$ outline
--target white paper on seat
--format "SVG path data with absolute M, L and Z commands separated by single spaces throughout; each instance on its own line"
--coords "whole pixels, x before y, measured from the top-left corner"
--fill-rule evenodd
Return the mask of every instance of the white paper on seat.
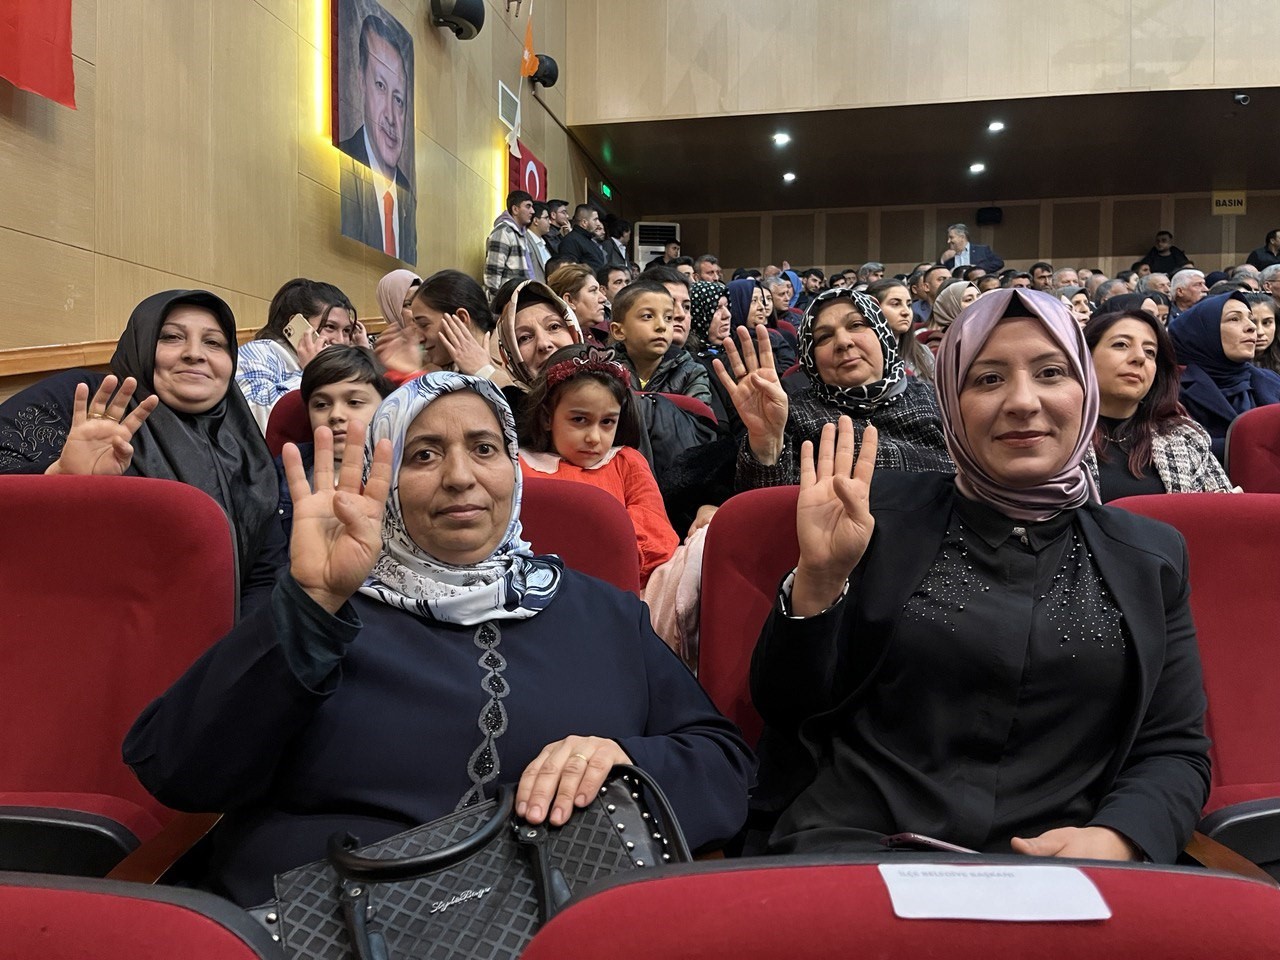
M 1101 920 L 1110 918 L 1111 912 L 1091 879 L 1079 868 L 1068 866 L 1040 865 L 980 866 L 918 863 L 914 864 L 880 864 L 879 870 L 889 892 L 896 917 L 912 919 L 960 919 L 1033 922 Z

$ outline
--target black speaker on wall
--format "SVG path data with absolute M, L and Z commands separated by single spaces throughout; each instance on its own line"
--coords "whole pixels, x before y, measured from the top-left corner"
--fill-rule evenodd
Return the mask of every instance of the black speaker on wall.
M 485 0 L 431 0 L 431 21 L 434 26 L 450 28 L 458 39 L 467 40 L 475 38 L 482 29 L 485 19 Z
M 976 212 L 975 219 L 976 225 L 983 226 L 998 225 L 1002 222 L 1003 216 L 1002 208 L 993 206 L 979 208 Z

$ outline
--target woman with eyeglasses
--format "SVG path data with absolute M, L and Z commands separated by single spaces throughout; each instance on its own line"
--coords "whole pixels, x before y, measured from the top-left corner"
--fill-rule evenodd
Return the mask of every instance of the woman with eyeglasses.
M 954 468 L 947 452 L 932 384 L 906 375 L 896 336 L 873 296 L 837 287 L 821 294 L 809 304 L 798 331 L 800 363 L 810 384 L 789 398 L 778 378 L 767 328 L 756 328 L 756 348 L 752 350 L 751 333 L 739 328 L 740 351 L 728 338 L 725 343 L 729 364 L 715 359 L 714 366 L 746 429 L 737 464 L 737 487 L 741 490 L 799 483 L 799 449 L 805 441 L 816 441 L 825 425 L 849 415 L 859 441 L 864 427 L 874 424 L 880 435 L 876 466 L 913 471 L 950 471 Z

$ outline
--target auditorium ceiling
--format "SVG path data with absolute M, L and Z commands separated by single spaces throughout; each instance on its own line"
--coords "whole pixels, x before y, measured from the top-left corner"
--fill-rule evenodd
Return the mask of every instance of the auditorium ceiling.
M 627 212 L 638 215 L 957 203 L 985 204 L 1022 199 L 1160 194 L 1235 189 L 1280 189 L 1280 165 L 1272 152 L 1280 125 L 1280 88 L 1251 88 L 1249 105 L 1238 104 L 1229 90 L 1176 91 L 1060 97 L 577 126 L 572 131 L 591 154 Z M 790 143 L 777 147 L 773 139 L 778 132 L 790 135 Z M 993 121 L 1005 124 L 998 133 L 987 129 Z M 985 165 L 981 173 L 969 172 L 975 162 Z

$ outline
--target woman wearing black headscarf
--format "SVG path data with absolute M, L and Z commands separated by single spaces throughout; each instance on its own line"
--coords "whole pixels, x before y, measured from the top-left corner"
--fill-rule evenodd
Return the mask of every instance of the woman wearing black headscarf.
M 728 344 L 732 379 L 722 362 L 716 361 L 717 374 L 729 393 L 748 432 L 739 449 L 736 484 L 740 490 L 799 483 L 799 451 L 804 441 L 817 441 L 823 427 L 843 416 L 852 416 L 859 443 L 863 427 L 874 424 L 880 432 L 876 466 L 914 471 L 952 471 L 932 385 L 906 375 L 895 336 L 873 297 L 838 287 L 819 294 L 809 305 L 799 327 L 800 364 L 810 383 L 804 390 L 788 398 L 775 372 L 770 342 L 757 332 L 758 359 L 747 332 L 739 329 L 740 351 Z
M 224 508 L 232 523 L 242 587 L 259 576 L 267 576 L 285 557 L 283 534 L 275 517 L 277 482 L 271 458 L 242 393 L 231 386 L 237 360 L 236 322 L 229 306 L 219 297 L 201 290 L 173 290 L 152 295 L 135 307 L 105 374 L 79 369 L 65 371 L 29 387 L 0 405 L 0 473 L 128 475 L 181 481 L 204 490 Z
M 1206 298 L 1177 316 L 1169 326 L 1179 362 L 1186 366 L 1181 376 L 1181 401 L 1190 416 L 1210 433 L 1214 455 L 1224 460 L 1226 432 L 1235 417 L 1257 406 L 1280 402 L 1280 374 L 1252 365 L 1256 340 L 1256 327 L 1247 298 L 1240 291 Z
M 731 325 L 734 330 L 744 327 L 750 331 L 757 326 L 766 326 L 771 311 L 767 294 L 758 280 L 752 278 L 730 281 L 726 293 L 731 314 Z M 773 361 L 778 375 L 782 377 L 797 360 L 796 351 L 778 330 L 769 330 Z

